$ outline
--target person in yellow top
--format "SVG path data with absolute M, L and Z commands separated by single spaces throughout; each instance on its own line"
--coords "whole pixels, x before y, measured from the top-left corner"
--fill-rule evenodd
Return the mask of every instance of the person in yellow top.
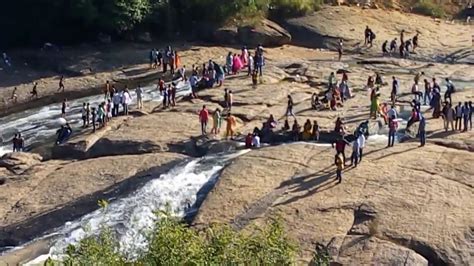
M 336 170 L 336 178 L 338 181 L 338 183 L 341 183 L 342 181 L 342 170 L 343 172 L 345 161 L 344 163 L 344 158 L 343 158 L 341 153 L 338 153 L 336 156 L 335 160 Z
M 230 139 L 233 139 L 234 133 L 234 129 L 236 125 L 236 120 L 234 116 L 230 113 L 229 112 L 226 120 L 227 124 L 226 131 L 226 138 L 229 138 L 230 135 Z

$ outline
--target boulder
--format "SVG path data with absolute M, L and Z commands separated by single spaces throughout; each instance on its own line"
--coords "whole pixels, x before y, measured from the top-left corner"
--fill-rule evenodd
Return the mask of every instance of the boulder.
M 250 26 L 245 26 L 237 28 L 238 37 L 240 42 L 245 44 L 254 46 L 260 44 L 267 46 L 280 46 L 291 42 L 292 38 L 289 32 L 276 23 L 272 21 L 267 19 L 263 19 L 260 24 L 254 27 Z
M 238 40 L 238 31 L 237 27 L 222 27 L 224 28 L 220 28 L 215 31 L 214 30 L 213 37 L 214 41 L 221 44 L 236 44 Z
M 0 167 L 3 167 L 16 174 L 22 174 L 33 166 L 39 164 L 43 158 L 38 154 L 33 153 L 17 152 L 11 152 L 13 153 L 8 153 L 4 155 L 0 158 Z

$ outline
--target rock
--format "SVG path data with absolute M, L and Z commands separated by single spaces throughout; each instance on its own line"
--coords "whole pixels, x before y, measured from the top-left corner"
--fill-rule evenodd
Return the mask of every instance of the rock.
M 246 44 L 250 46 L 255 46 L 259 44 L 266 46 L 279 46 L 290 43 L 292 39 L 290 33 L 279 25 L 274 22 L 267 19 L 263 19 L 259 25 L 255 27 L 247 26 L 239 27 L 237 31 L 240 42 Z
M 300 258 L 302 262 L 310 262 L 314 248 L 313 243 L 320 243 L 330 248 L 333 261 L 345 265 L 355 264 L 372 265 L 399 265 L 406 262 L 410 265 L 468 265 L 472 260 L 474 205 L 472 198 L 474 191 L 474 166 L 470 163 L 474 157 L 473 153 L 429 144 L 420 150 L 417 143 L 405 143 L 386 150 L 383 145 L 369 144 L 364 151 L 364 161 L 356 168 L 346 168 L 341 185 L 335 181 L 334 152 L 330 147 L 296 143 L 254 150 L 238 158 L 222 172 L 220 179 L 203 204 L 193 223 L 202 226 L 216 222 L 228 223 L 238 229 L 246 229 L 274 217 L 281 217 L 290 236 L 298 241 L 302 250 Z M 419 162 L 419 158 L 423 158 L 423 166 Z
M 136 37 L 136 40 L 140 42 L 147 43 L 151 43 L 152 41 L 151 34 L 148 32 L 141 32 L 143 33 L 139 33 Z
M 216 30 L 213 34 L 213 40 L 218 43 L 225 44 L 236 44 L 238 40 L 238 32 L 237 27 L 224 27 Z
M 33 166 L 37 165 L 41 162 L 43 158 L 39 154 L 22 152 L 11 152 L 13 153 L 8 153 L 4 155 L 0 158 L 0 167 L 3 167 L 16 174 L 22 174 Z

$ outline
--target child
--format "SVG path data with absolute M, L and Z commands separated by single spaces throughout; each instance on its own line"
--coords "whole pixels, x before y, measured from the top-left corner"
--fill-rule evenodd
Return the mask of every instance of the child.
M 336 170 L 336 178 L 338 181 L 338 183 L 341 183 L 342 181 L 342 171 L 344 168 L 344 160 L 341 153 L 339 153 L 338 155 L 337 153 L 335 160 L 335 164 L 337 169 Z

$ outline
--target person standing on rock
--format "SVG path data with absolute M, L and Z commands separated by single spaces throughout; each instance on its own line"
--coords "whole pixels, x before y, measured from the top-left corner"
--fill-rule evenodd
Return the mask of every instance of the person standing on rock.
M 342 182 L 342 172 L 344 168 L 345 163 L 345 159 L 343 158 L 341 154 L 337 154 L 335 157 L 336 175 L 336 181 L 337 179 L 339 184 L 340 183 Z
M 206 107 L 206 105 L 203 105 L 202 109 L 199 114 L 199 118 L 201 125 L 201 131 L 202 135 L 206 135 L 207 133 L 207 125 L 209 118 L 209 113 Z
M 464 104 L 463 108 L 462 106 L 462 111 L 464 127 L 463 132 L 466 132 L 468 130 L 469 118 L 471 112 L 470 107 L 467 101 Z
M 142 101 L 143 89 L 142 90 L 141 85 L 139 84 L 135 91 L 136 92 L 137 100 L 137 105 L 138 109 L 142 109 L 143 107 L 143 99 Z
M 264 57 L 263 53 L 260 53 L 256 51 L 254 58 L 255 64 L 255 70 L 259 72 L 259 75 L 260 77 L 263 76 L 263 67 L 265 63 L 264 58 Z
M 86 127 L 87 117 L 87 107 L 85 102 L 84 101 L 81 111 L 81 116 L 83 123 L 82 127 L 84 128 Z
M 198 98 L 197 94 L 198 86 L 199 79 L 196 72 L 193 72 L 189 80 L 191 87 L 191 97 L 194 99 Z
M 229 138 L 229 136 L 231 140 L 233 140 L 234 134 L 234 129 L 236 125 L 236 120 L 234 116 L 229 112 L 226 121 L 227 122 L 226 129 L 226 138 Z
M 403 45 L 405 41 L 404 36 L 405 31 L 406 30 L 402 29 L 400 35 L 400 40 Z
M 382 55 L 385 56 L 389 54 L 389 52 L 387 48 L 388 44 L 388 40 L 386 40 L 382 45 Z
M 67 100 L 68 99 L 63 99 L 62 105 L 61 108 L 61 117 L 65 118 L 66 116 Z
M 220 131 L 222 120 L 221 113 L 219 108 L 218 108 L 214 111 L 213 116 L 213 127 L 211 130 L 211 134 L 216 134 L 216 135 L 220 133 Z
M 455 108 L 456 119 L 455 122 L 455 129 L 461 131 L 462 125 L 462 115 L 463 117 L 462 108 L 462 104 L 460 101 L 457 106 Z
M 395 38 L 391 41 L 390 46 L 390 53 L 392 56 L 394 52 L 395 54 L 397 47 L 397 38 Z
M 424 105 L 427 105 L 427 98 L 428 100 L 428 104 L 432 103 L 431 102 L 432 96 L 432 88 L 430 82 L 426 79 L 424 79 L 424 83 L 425 87 L 424 95 L 423 100 L 424 98 Z
M 122 103 L 124 111 L 124 115 L 128 115 L 129 107 L 128 109 L 130 102 L 131 104 L 131 98 L 130 94 L 128 90 L 128 87 L 126 87 L 123 92 L 122 99 Z
M 425 146 L 426 142 L 426 129 L 425 131 L 426 125 L 426 120 L 424 116 L 420 114 L 420 119 L 419 124 L 418 133 L 420 140 L 420 147 L 421 147 Z
M 30 93 L 31 94 L 31 98 L 33 98 L 37 99 L 38 97 L 38 92 L 37 88 L 38 84 L 37 82 L 34 82 L 32 90 Z
M 286 112 L 285 114 L 287 119 L 290 114 L 295 120 L 296 118 L 293 111 L 293 109 L 294 103 L 292 98 L 291 95 L 288 95 L 287 97 L 288 99 Z
M 358 144 L 359 148 L 359 155 L 358 153 L 359 159 L 359 164 L 362 160 L 363 156 L 363 150 L 365 147 L 366 139 L 364 134 L 359 134 L 359 135 L 357 139 Z
M 454 124 L 455 112 L 450 103 L 447 102 L 446 101 L 442 111 L 442 115 L 444 120 L 444 126 L 446 133 L 449 129 L 449 125 L 451 125 L 451 128 L 453 132 L 455 129 Z
M 233 65 L 233 57 L 232 52 L 229 52 L 226 58 L 226 68 L 227 74 L 231 74 L 232 73 Z
M 357 167 L 359 160 L 359 158 L 360 148 L 359 143 L 357 138 L 356 140 L 354 140 L 352 144 L 353 150 L 351 156 L 351 162 L 350 166 L 352 166 Z
M 97 132 L 96 131 L 96 129 L 97 115 L 96 108 L 94 107 L 92 107 L 91 110 L 92 119 L 93 133 Z
M 116 93 L 115 93 L 112 99 L 113 105 L 113 111 L 112 113 L 113 117 L 117 117 L 119 114 L 119 107 L 121 103 L 121 96 L 119 92 L 118 92 Z
M 419 33 L 417 33 L 413 38 L 413 51 L 414 53 L 417 47 L 418 47 L 418 43 Z
M 471 131 L 472 129 L 472 115 L 474 111 L 474 108 L 472 102 L 473 101 L 469 101 L 469 111 L 470 109 L 469 118 L 469 127 Z
M 318 141 L 319 141 L 320 133 L 320 129 L 317 121 L 315 119 L 313 122 L 312 130 L 312 134 L 313 140 Z
M 369 27 L 370 26 L 366 26 L 366 28 L 364 32 L 364 37 L 365 37 L 364 41 L 364 45 L 366 45 L 370 43 L 371 33 L 371 31 Z
M 253 76 L 254 69 L 255 65 L 254 56 L 250 55 L 248 57 L 247 71 L 248 69 L 247 76 Z
M 448 78 L 445 79 L 446 83 L 446 91 L 444 95 L 444 97 L 445 101 L 449 100 L 449 101 L 452 105 L 452 95 L 455 91 L 455 87 L 451 80 Z
M 233 94 L 232 90 L 229 90 L 228 97 L 228 108 L 229 112 L 231 111 L 233 104 Z
M 64 81 L 64 77 L 63 74 L 60 78 L 59 83 L 59 87 L 57 91 L 60 92 L 62 89 L 63 94 L 65 91 Z
M 344 162 L 346 161 L 345 152 L 345 148 L 348 143 L 345 139 L 343 134 L 340 134 L 334 143 L 332 143 L 333 149 L 335 146 L 336 152 L 336 156 L 341 154 Z
M 337 51 L 338 51 L 338 61 L 341 61 L 342 56 L 343 52 L 343 40 L 341 39 L 339 39 Z
M 110 84 L 108 80 L 106 80 L 105 86 L 103 90 L 104 98 L 105 101 L 109 96 L 110 90 Z
M 398 128 L 398 122 L 396 118 L 393 114 L 389 120 L 389 126 L 388 139 L 388 143 L 387 147 L 394 147 L 395 135 Z
M 394 76 L 392 78 L 392 84 L 391 97 L 392 105 L 394 106 L 396 104 L 398 92 L 399 92 L 399 83 L 398 79 Z

